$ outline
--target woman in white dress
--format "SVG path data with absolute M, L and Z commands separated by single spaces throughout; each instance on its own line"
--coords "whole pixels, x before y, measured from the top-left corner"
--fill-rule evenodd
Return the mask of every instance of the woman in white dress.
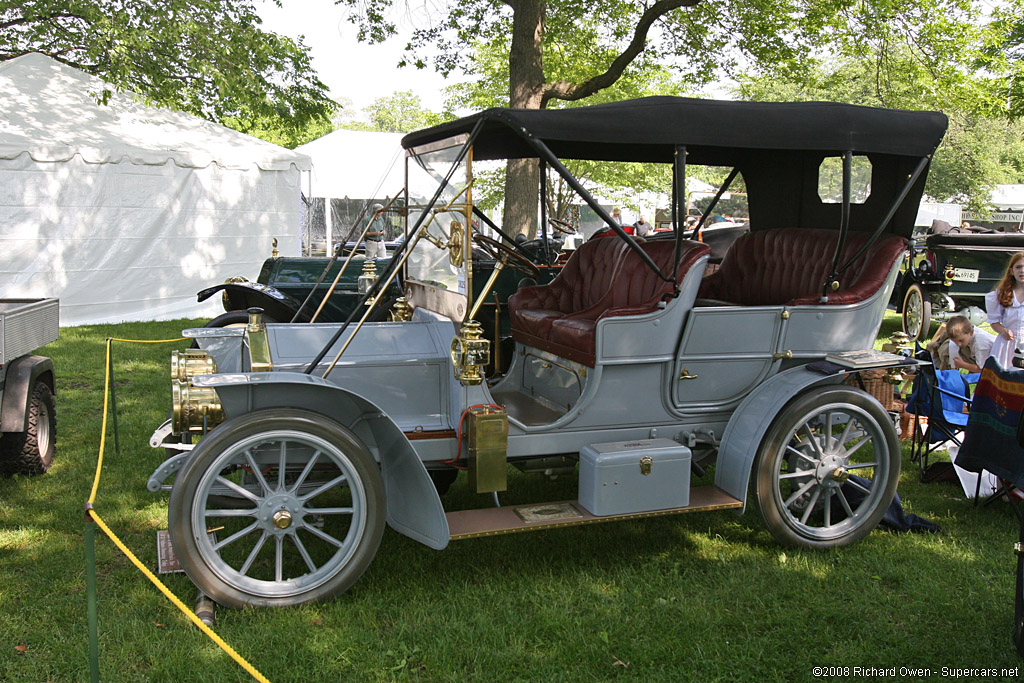
M 1012 361 L 1018 340 L 1024 340 L 1024 252 L 1017 252 L 1011 257 L 1005 273 L 997 287 L 986 295 L 987 320 L 997 335 L 990 352 L 1002 366 L 1008 368 L 1012 366 Z

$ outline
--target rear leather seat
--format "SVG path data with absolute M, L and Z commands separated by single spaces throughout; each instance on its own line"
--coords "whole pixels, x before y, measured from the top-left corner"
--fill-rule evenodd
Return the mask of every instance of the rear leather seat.
M 697 305 L 738 305 L 755 306 L 778 305 L 836 305 L 857 303 L 868 299 L 879 290 L 906 248 L 907 239 L 893 235 L 883 235 L 839 277 L 839 288 L 828 293 L 828 302 L 821 302 L 822 288 L 830 272 L 839 235 L 838 231 L 817 229 L 779 229 L 747 233 L 737 239 L 725 256 L 718 270 L 704 278 L 698 293 Z M 838 264 L 843 265 L 867 240 L 870 234 L 863 232 L 849 232 Z

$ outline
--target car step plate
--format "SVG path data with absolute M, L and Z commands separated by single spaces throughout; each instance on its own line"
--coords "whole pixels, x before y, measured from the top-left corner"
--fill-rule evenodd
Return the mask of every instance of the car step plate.
M 684 507 L 597 517 L 586 511 L 577 501 L 568 501 L 449 512 L 446 516 L 449 527 L 451 541 L 471 538 L 612 521 L 712 510 L 741 508 L 744 503 L 713 486 L 703 486 L 691 489 L 690 504 Z

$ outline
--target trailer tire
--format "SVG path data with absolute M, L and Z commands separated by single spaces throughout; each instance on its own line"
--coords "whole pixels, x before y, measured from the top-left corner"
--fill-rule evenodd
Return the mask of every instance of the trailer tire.
M 384 488 L 380 471 L 368 449 L 351 431 L 324 416 L 304 410 L 276 408 L 252 412 L 221 424 L 200 441 L 177 477 L 170 496 L 168 518 L 173 548 L 187 574 L 200 590 L 225 607 L 288 606 L 327 599 L 346 591 L 368 567 L 379 546 L 385 522 Z
M 0 440 L 0 472 L 7 474 L 42 474 L 49 470 L 55 457 L 56 426 L 56 412 L 54 396 L 48 384 L 40 379 L 36 379 L 31 391 L 27 408 L 27 426 L 25 431 L 5 433 Z
M 878 525 L 894 497 L 900 474 L 900 448 L 895 429 L 887 413 L 877 401 L 862 391 L 847 387 L 830 385 L 809 390 L 787 405 L 774 420 L 759 450 L 756 468 L 756 498 L 761 515 L 768 529 L 778 541 L 786 545 L 821 549 L 849 545 L 866 536 Z M 867 487 L 850 476 L 870 479 Z

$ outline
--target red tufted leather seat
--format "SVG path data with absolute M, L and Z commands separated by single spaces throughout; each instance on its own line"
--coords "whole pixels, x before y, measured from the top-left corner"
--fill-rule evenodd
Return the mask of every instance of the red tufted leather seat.
M 608 263 L 611 275 L 599 296 L 593 297 L 583 306 L 575 306 L 584 300 L 565 296 L 565 289 L 574 291 L 582 285 L 579 280 L 569 280 L 580 276 L 580 264 L 570 271 L 575 255 L 557 278 L 548 285 L 522 289 L 509 300 L 514 339 L 522 343 L 549 351 L 563 357 L 593 367 L 596 361 L 596 329 L 598 321 L 613 316 L 638 315 L 656 310 L 658 303 L 674 293 L 672 283 L 664 281 L 647 266 L 638 255 L 618 239 L 604 239 L 583 244 L 582 250 L 598 252 L 603 256 L 616 258 L 615 264 Z M 671 271 L 676 245 L 673 241 L 653 241 L 641 244 L 643 249 L 663 272 Z M 682 257 L 677 271 L 679 280 L 700 258 L 709 254 L 711 248 L 701 243 L 685 241 L 682 248 Z M 618 244 L 623 250 L 587 246 L 607 243 Z M 541 308 L 554 303 L 560 308 Z
M 778 229 L 748 233 L 737 239 L 723 260 L 719 270 L 705 277 L 698 293 L 698 303 L 704 300 L 742 305 L 819 305 L 824 282 L 830 272 L 839 235 L 838 231 L 815 229 Z M 852 265 L 839 276 L 840 288 L 829 294 L 827 305 L 849 304 L 866 300 L 881 288 L 897 260 L 902 257 L 907 240 L 894 234 L 881 237 Z M 849 232 L 839 263 L 844 264 L 867 240 L 870 234 L 862 232 Z
M 628 248 L 622 239 L 600 239 L 584 242 L 573 254 L 558 276 L 547 285 L 524 287 L 511 296 L 508 302 L 514 337 L 517 332 L 538 339 L 546 340 L 554 320 L 571 313 L 589 308 L 606 293 L 620 266 L 623 255 Z

